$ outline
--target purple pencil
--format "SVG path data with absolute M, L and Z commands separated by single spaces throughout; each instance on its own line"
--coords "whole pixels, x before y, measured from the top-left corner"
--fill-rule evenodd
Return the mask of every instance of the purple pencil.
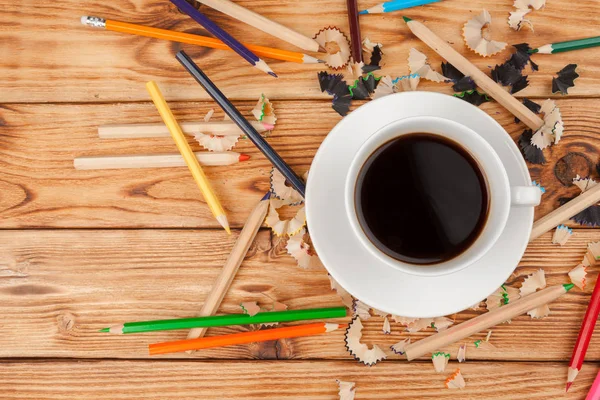
M 184 12 L 213 35 L 222 41 L 233 50 L 255 67 L 264 72 L 272 76 L 277 78 L 277 76 L 266 63 L 253 53 L 246 47 L 217 25 L 188 2 L 184 0 L 170 0 L 174 5 Z

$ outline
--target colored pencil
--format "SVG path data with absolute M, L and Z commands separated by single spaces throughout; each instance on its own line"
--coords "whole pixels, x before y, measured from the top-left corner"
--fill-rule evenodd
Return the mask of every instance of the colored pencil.
M 74 159 L 74 168 L 79 170 L 129 169 L 152 168 L 181 167 L 186 167 L 185 159 L 179 154 L 157 154 L 155 155 L 133 155 L 109 156 L 79 157 Z M 234 152 L 215 152 L 203 151 L 194 153 L 194 154 L 199 163 L 204 166 L 220 166 L 231 165 L 243 161 L 247 161 L 251 156 Z
M 177 53 L 176 57 L 178 60 L 195 79 L 219 105 L 224 111 L 240 128 L 247 136 L 282 174 L 296 191 L 297 190 L 304 198 L 305 188 L 305 184 L 293 171 L 268 143 L 252 126 L 207 76 L 189 57 L 183 50 Z
M 407 17 L 403 17 L 409 28 L 415 35 L 466 76 L 470 76 L 480 88 L 528 126 L 535 131 L 543 126 L 543 120 L 537 115 L 530 110 L 498 84 L 450 46 L 447 42 L 436 35 L 423 24 Z
M 600 372 L 599 372 L 596 377 L 585 399 L 586 400 L 600 400 Z
M 89 16 L 84 16 L 80 18 L 83 25 L 94 27 L 101 28 L 111 31 L 177 42 L 224 50 L 233 50 L 222 41 L 218 39 L 191 34 L 156 28 L 140 25 L 105 19 L 99 17 Z M 302 53 L 254 45 L 244 44 L 248 49 L 260 57 L 270 58 L 285 61 L 308 64 L 317 63 L 324 63 L 324 61 Z
M 115 124 L 103 125 L 98 127 L 98 134 L 100 138 L 105 139 L 144 138 L 170 137 L 169 131 L 164 123 L 148 123 L 146 124 Z M 244 134 L 236 124 L 230 121 L 211 121 L 209 122 L 180 122 L 179 124 L 184 134 L 193 136 L 199 133 L 209 134 L 223 136 L 238 136 Z M 274 125 L 265 124 L 257 121 L 250 124 L 259 132 L 264 132 L 273 129 Z
M 194 154 L 170 109 L 154 80 L 146 83 L 146 87 L 155 105 L 165 124 L 168 128 L 175 142 L 202 194 L 211 211 L 219 223 L 221 224 L 228 234 L 230 234 L 230 230 L 226 215 L 219 201 L 211 187 L 197 159 Z
M 449 328 L 443 331 L 420 340 L 406 346 L 405 351 L 406 356 L 409 361 L 429 353 L 434 352 L 446 346 L 520 315 L 541 305 L 549 303 L 561 296 L 571 289 L 575 285 L 571 284 L 565 284 L 548 287 L 542 290 L 524 297 L 501 307 L 478 316 L 462 323 Z
M 320 49 L 319 43 L 315 40 L 263 16 L 239 5 L 229 0 L 196 0 L 199 2 L 221 12 L 264 32 L 278 38 L 304 50 L 316 52 Z
M 600 314 L 600 283 L 596 282 L 595 286 L 588 305 L 572 355 L 569 365 L 566 388 L 567 392 L 581 369 L 590 340 L 593 334 L 596 323 Z
M 310 336 L 322 334 L 331 332 L 347 326 L 343 324 L 321 323 L 308 324 L 288 327 L 246 332 L 220 336 L 207 337 L 189 340 L 159 343 L 149 345 L 149 355 L 154 355 L 185 351 L 228 346 L 240 344 L 259 342 L 298 337 Z
M 216 313 L 234 278 L 265 218 L 269 207 L 269 201 L 271 193 L 267 192 L 254 208 L 248 217 L 220 273 L 213 284 L 210 292 L 205 299 L 198 315 L 200 317 L 213 315 Z M 188 334 L 187 339 L 193 339 L 201 337 L 206 333 L 207 328 L 194 328 Z
M 428 4 L 440 1 L 441 0 L 398 0 L 392 1 L 384 2 L 368 9 L 360 11 L 360 15 L 367 14 L 371 14 L 384 13 L 391 12 L 414 7 Z
M 102 329 L 101 332 L 108 332 L 114 334 L 126 334 L 196 328 L 203 328 L 225 326 L 254 324 L 308 320 L 335 318 L 341 318 L 346 316 L 346 307 L 334 307 L 330 308 L 322 308 L 265 312 L 261 312 L 251 316 L 247 314 L 235 314 L 215 316 L 208 316 L 193 318 L 131 322 L 107 328 Z
M 576 214 L 593 205 L 600 202 L 600 185 L 596 185 L 553 211 L 538 220 L 534 223 L 530 237 L 530 242 L 562 223 L 568 220 Z
M 266 63 L 241 43 L 234 38 L 193 6 L 185 0 L 170 0 L 172 3 L 202 26 L 213 35 L 222 41 L 233 50 L 252 65 L 262 71 L 276 78 L 277 76 Z
M 547 54 L 551 54 L 582 49 L 600 46 L 600 36 L 595 36 L 597 37 L 593 37 L 575 40 L 560 42 L 549 44 L 544 45 L 530 51 L 532 53 Z
M 359 63 L 363 61 L 362 52 L 362 41 L 359 22 L 358 15 L 358 11 L 357 0 L 346 0 L 347 6 L 347 11 L 350 31 L 351 41 L 351 53 L 354 61 Z

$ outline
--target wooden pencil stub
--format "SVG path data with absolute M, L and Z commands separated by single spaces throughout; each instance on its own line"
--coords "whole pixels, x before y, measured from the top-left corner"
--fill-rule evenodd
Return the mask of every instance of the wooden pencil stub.
M 74 168 L 79 170 L 129 169 L 150 168 L 182 167 L 186 166 L 185 160 L 181 154 L 158 154 L 156 155 L 142 155 L 108 156 L 82 157 L 74 158 Z M 235 152 L 212 152 L 205 151 L 194 153 L 199 163 L 204 166 L 215 166 L 230 165 L 238 162 L 240 158 L 240 154 Z
M 470 76 L 480 88 L 504 107 L 531 129 L 535 131 L 542 127 L 544 123 L 542 119 L 526 107 L 517 99 L 454 49 L 445 41 L 436 35 L 424 25 L 419 22 L 405 18 L 407 25 L 414 34 L 443 58 L 455 67 L 466 76 Z

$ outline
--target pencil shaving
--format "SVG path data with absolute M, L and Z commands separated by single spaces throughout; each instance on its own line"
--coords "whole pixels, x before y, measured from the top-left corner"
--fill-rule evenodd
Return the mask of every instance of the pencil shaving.
M 351 62 L 346 66 L 344 74 L 344 80 L 347 82 L 354 82 L 358 79 L 362 77 L 363 73 L 364 62 Z
M 354 300 L 353 305 L 353 316 L 357 316 L 363 320 L 368 320 L 371 316 L 370 311 L 371 307 L 365 303 L 359 300 Z
M 485 93 L 481 93 L 476 90 L 469 90 L 461 93 L 455 93 L 453 96 L 461 99 L 473 105 L 478 106 L 482 104 L 491 100 Z
M 203 121 L 208 123 L 211 119 L 215 111 L 214 109 L 210 109 L 206 114 L 203 119 Z
M 493 310 L 511 303 L 512 302 L 519 299 L 519 290 L 510 286 L 502 285 L 495 292 L 488 296 L 485 302 L 486 307 L 489 312 Z
M 417 319 L 418 318 L 414 318 L 404 317 L 396 315 L 391 315 L 392 319 L 396 322 L 406 326 L 416 321 Z
M 453 325 L 454 321 L 446 317 L 435 317 L 432 323 L 432 327 L 438 332 L 442 331 Z
M 301 204 L 304 200 L 302 196 L 289 184 L 287 180 L 279 170 L 272 167 L 270 181 L 271 185 L 270 186 L 271 192 L 277 199 L 288 201 L 292 205 L 296 205 Z
M 349 61 L 351 52 L 349 39 L 336 27 L 332 27 L 330 26 L 319 31 L 314 38 L 326 51 L 326 53 L 323 57 L 326 65 L 327 65 L 331 68 L 338 70 L 344 67 Z
M 353 309 L 354 305 L 354 299 L 338 282 L 334 280 L 332 276 L 328 274 L 328 279 L 329 277 L 331 289 L 335 291 L 339 295 L 341 299 L 343 304 L 350 309 Z
M 590 178 L 583 178 L 578 175 L 576 175 L 576 176 L 573 180 L 573 184 L 578 187 L 581 191 L 583 193 L 597 185 L 599 183 Z
M 546 287 L 545 273 L 543 269 L 539 269 L 526 277 L 520 289 L 521 298 L 536 292 L 538 289 L 542 289 Z M 550 310 L 548 305 L 543 305 L 527 312 L 532 318 L 542 318 L 550 314 Z
M 271 125 L 275 125 L 277 119 L 275 115 L 275 111 L 273 105 L 265 95 L 262 93 L 255 107 L 253 108 L 252 113 L 256 119 L 264 124 Z
M 345 339 L 346 348 L 356 360 L 366 365 L 371 366 L 384 359 L 388 357 L 383 350 L 374 344 L 370 350 L 368 345 L 360 342 L 363 326 L 359 317 L 354 317 L 354 318 L 346 330 Z
M 557 72 L 557 77 L 554 77 L 552 81 L 552 93 L 557 93 L 559 92 L 564 95 L 568 94 L 568 89 L 575 86 L 574 80 L 579 77 L 579 74 L 576 72 L 577 64 L 569 64 L 562 69 L 562 70 Z
M 531 141 L 533 134 L 532 129 L 526 129 L 520 137 L 518 141 L 521 151 L 525 159 L 529 162 L 533 164 L 545 164 L 546 160 L 542 150 L 532 144 Z
M 236 144 L 241 136 L 229 135 L 223 136 L 206 134 L 202 133 L 197 133 L 194 137 L 198 142 L 201 146 L 207 150 L 217 152 L 223 152 L 231 150 Z
M 391 332 L 391 326 L 388 317 L 384 317 L 384 320 L 382 330 L 384 334 L 390 334 Z
M 419 76 L 415 74 L 398 77 L 400 78 L 393 79 L 389 76 L 385 76 L 381 77 L 378 84 L 373 93 L 372 98 L 374 99 L 398 92 L 407 91 L 414 91 L 416 90 L 420 80 Z
M 342 74 L 330 74 L 325 71 L 318 72 L 318 77 L 321 91 L 333 96 L 332 103 L 332 107 L 339 115 L 344 116 L 349 112 L 352 96 L 349 90 L 349 88 Z
M 434 318 L 418 318 L 413 322 L 408 324 L 406 330 L 411 333 L 417 332 L 431 327 L 434 322 Z
M 491 40 L 489 37 L 489 31 L 491 23 L 491 16 L 488 11 L 484 9 L 481 13 L 468 21 L 463 28 L 463 38 L 468 48 L 478 54 L 484 57 L 488 57 L 498 53 L 506 48 L 507 44 L 508 43 Z
M 400 355 L 404 355 L 406 346 L 410 344 L 412 339 L 408 338 L 403 340 L 402 340 L 391 346 L 390 347 L 391 350 L 396 354 Z
M 460 364 L 461 363 L 466 361 L 466 354 L 467 346 L 468 345 L 464 344 L 459 347 L 457 355 L 457 360 Z
M 257 302 L 253 301 L 255 302 L 244 302 L 240 304 L 241 307 L 244 313 L 250 315 L 248 316 L 253 316 L 260 312 L 261 308 L 258 306 Z
M 559 225 L 555 230 L 554 235 L 553 233 L 552 243 L 554 244 L 558 244 L 562 246 L 567 243 L 567 242 L 574 232 L 569 228 L 564 225 Z
M 530 20 L 524 17 L 532 11 L 529 9 L 518 9 L 509 13 L 508 24 L 510 28 L 516 31 L 521 30 L 524 26 L 528 26 L 531 31 L 535 31 L 534 30 L 533 26 Z
M 363 54 L 365 52 L 367 57 L 362 57 L 369 60 L 368 64 L 363 67 L 363 69 L 366 73 L 378 69 L 380 69 L 383 52 L 382 49 L 383 45 L 380 43 L 374 43 L 369 40 L 369 38 L 364 38 L 362 45 Z
M 432 354 L 432 361 L 434 368 L 437 373 L 441 373 L 445 371 L 447 365 L 450 358 L 450 354 L 448 353 L 440 352 L 436 352 Z
M 286 247 L 287 251 L 296 261 L 299 267 L 305 269 L 321 267 L 323 266 L 320 260 L 316 254 L 314 254 L 308 241 L 306 229 L 302 228 L 298 234 L 291 236 L 288 240 Z
M 305 208 L 303 207 L 299 208 L 295 216 L 291 219 L 285 220 L 281 220 L 277 210 L 285 205 L 290 205 L 289 201 L 271 198 L 270 201 L 269 210 L 264 223 L 271 229 L 276 236 L 283 236 L 285 235 L 292 236 L 298 233 L 305 226 L 306 222 Z
M 411 74 L 415 74 L 421 77 L 421 78 L 436 82 L 444 82 L 450 80 L 444 76 L 433 70 L 431 66 L 427 60 L 427 56 L 414 48 L 410 48 L 408 61 L 410 72 Z
M 339 400 L 354 400 L 355 396 L 355 383 L 353 382 L 347 382 L 339 380 L 336 380 L 336 381 L 338 385 L 338 390 Z
M 374 91 L 378 85 L 380 78 L 376 78 L 373 73 L 369 73 L 363 77 L 359 77 L 348 89 L 353 99 L 359 100 L 363 100 L 370 99 L 371 95 Z
M 462 389 L 467 386 L 466 385 L 464 378 L 461 373 L 460 369 L 457 369 L 453 374 L 446 379 L 445 384 L 446 388 L 451 389 Z
M 390 314 L 386 312 L 375 308 L 371 307 L 371 311 L 376 315 L 380 317 L 385 318 Z
M 581 263 L 571 270 L 570 270 L 568 274 L 571 282 L 581 290 L 585 290 L 586 283 L 586 279 L 587 271 L 588 267 Z

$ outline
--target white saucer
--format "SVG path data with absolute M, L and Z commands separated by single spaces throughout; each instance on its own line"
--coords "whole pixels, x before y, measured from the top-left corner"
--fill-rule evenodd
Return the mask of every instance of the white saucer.
M 360 147 L 372 134 L 393 121 L 416 116 L 433 116 L 453 120 L 470 128 L 481 135 L 494 149 L 504 164 L 511 186 L 531 186 L 531 179 L 525 162 L 513 140 L 496 121 L 480 109 L 452 96 L 429 92 L 403 92 L 373 100 L 357 109 L 337 124 L 322 143 L 312 163 L 306 190 L 306 207 L 308 226 L 313 244 L 321 260 L 334 279 L 350 293 L 370 306 L 397 315 L 409 317 L 434 317 L 455 313 L 477 304 L 503 284 L 516 267 L 526 248 L 533 221 L 534 207 L 512 207 L 506 227 L 494 247 L 478 261 L 456 272 L 440 276 L 422 276 L 407 273 L 392 267 L 373 256 L 354 234 L 348 219 L 344 198 L 344 186 L 351 161 Z

